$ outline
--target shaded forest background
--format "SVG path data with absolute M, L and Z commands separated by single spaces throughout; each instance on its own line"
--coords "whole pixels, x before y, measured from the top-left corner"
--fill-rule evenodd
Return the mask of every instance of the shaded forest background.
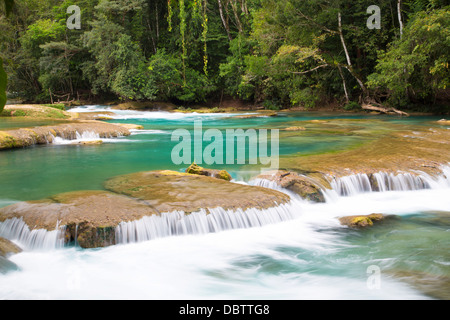
M 358 108 L 365 103 L 394 107 L 404 110 L 449 112 L 450 92 L 449 54 L 450 50 L 450 8 L 448 0 L 365 0 L 345 1 L 323 0 L 164 0 L 15 0 L 11 13 L 6 16 L 4 7 L 0 17 L 0 53 L 8 79 L 8 94 L 10 98 L 19 98 L 29 102 L 48 103 L 58 100 L 80 100 L 165 101 L 185 106 L 234 99 L 272 109 L 295 107 L 313 108 L 321 105 L 336 104 L 349 110 Z M 75 4 L 81 8 L 81 29 L 68 30 L 66 23 L 69 15 L 66 8 Z M 368 29 L 367 21 L 371 15 L 366 8 L 376 4 L 381 10 L 381 29 Z

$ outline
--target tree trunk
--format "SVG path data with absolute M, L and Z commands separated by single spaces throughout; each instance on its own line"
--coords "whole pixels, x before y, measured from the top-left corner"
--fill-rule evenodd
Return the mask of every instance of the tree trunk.
M 338 31 L 341 41 L 346 57 L 347 62 L 347 66 L 344 66 L 352 75 L 357 81 L 363 92 L 365 99 L 368 95 L 367 89 L 364 84 L 364 83 L 360 78 L 354 71 L 353 69 L 351 60 L 348 51 L 345 41 L 342 28 L 342 23 L 341 14 L 339 11 L 338 16 L 338 26 L 339 30 Z
M 230 31 L 229 26 L 224 16 L 223 12 L 223 8 L 222 1 L 220 0 L 218 0 L 219 11 L 222 22 L 225 29 L 226 30 L 229 41 L 230 41 L 234 40 L 232 39 Z
M 344 75 L 342 71 L 342 70 L 341 66 L 338 66 L 339 72 L 343 82 L 343 86 L 346 99 L 346 102 L 349 103 L 350 101 L 347 89 L 347 87 Z
M 237 0 L 231 0 L 230 3 L 231 6 L 235 17 L 236 23 L 236 25 L 240 33 L 244 32 L 243 31 L 243 27 L 239 17 L 239 15 L 235 1 Z
M 402 7 L 402 1 L 400 0 L 398 0 L 397 4 L 398 16 L 399 23 L 400 27 L 400 39 L 402 38 L 403 34 L 403 25 L 401 9 Z
M 351 61 L 347 48 L 343 34 L 341 17 L 341 13 L 339 11 L 338 16 L 338 21 L 339 33 L 342 45 L 346 56 L 347 62 L 347 63 L 351 68 L 352 64 Z
M 362 105 L 362 109 L 371 111 L 375 111 L 387 114 L 397 114 L 403 116 L 409 116 L 409 114 L 407 113 L 394 108 L 388 108 L 381 106 L 374 106 L 373 103 L 371 104 L 364 104 Z

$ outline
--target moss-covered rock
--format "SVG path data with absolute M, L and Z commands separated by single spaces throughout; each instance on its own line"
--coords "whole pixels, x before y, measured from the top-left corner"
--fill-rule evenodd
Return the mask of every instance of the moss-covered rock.
M 232 177 L 226 170 L 222 170 L 206 169 L 197 165 L 197 164 L 193 163 L 186 171 L 186 173 L 190 174 L 197 175 L 207 176 L 220 179 L 227 181 L 231 181 Z
M 345 226 L 347 226 L 351 228 L 365 228 L 370 227 L 374 225 L 374 223 L 377 223 L 393 217 L 392 215 L 374 214 L 370 214 L 372 215 L 352 216 L 348 216 L 339 218 L 340 223 Z

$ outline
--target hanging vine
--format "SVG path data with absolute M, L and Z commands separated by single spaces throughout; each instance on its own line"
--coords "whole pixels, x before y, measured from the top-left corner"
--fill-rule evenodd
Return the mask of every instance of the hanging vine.
M 168 19 L 167 17 L 168 25 L 168 29 L 170 33 L 172 30 L 172 23 L 173 13 L 172 0 L 168 0 Z
M 201 23 L 202 28 L 201 37 L 203 44 L 203 71 L 206 76 L 208 75 L 208 50 L 207 45 L 208 23 L 207 7 L 208 3 L 207 0 L 183 0 L 178 0 L 179 14 L 182 52 L 181 59 L 182 57 L 183 75 L 184 85 L 186 85 L 186 61 L 188 57 L 187 52 L 186 40 L 188 9 L 190 10 L 190 15 L 193 22 Z M 168 18 L 169 32 L 173 31 L 173 26 L 172 22 L 174 14 L 174 9 L 176 0 L 168 0 Z
M 202 25 L 203 29 L 202 33 L 202 37 L 204 45 L 204 54 L 203 58 L 204 62 L 204 72 L 207 77 L 208 75 L 208 58 L 207 41 L 208 25 L 207 6 L 207 0 L 203 0 L 203 6 Z
M 179 8 L 180 28 L 180 32 L 182 40 L 182 53 L 183 75 L 183 81 L 185 87 L 186 85 L 186 61 L 187 55 L 186 40 L 185 36 L 187 23 L 186 25 L 186 13 L 185 0 L 179 0 Z

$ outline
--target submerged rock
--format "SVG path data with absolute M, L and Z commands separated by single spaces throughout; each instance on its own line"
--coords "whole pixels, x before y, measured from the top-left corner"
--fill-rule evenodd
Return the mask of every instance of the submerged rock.
M 245 119 L 251 119 L 265 117 L 277 117 L 278 115 L 279 114 L 275 111 L 267 110 L 259 110 L 261 111 L 257 111 L 257 113 L 247 114 L 233 116 L 232 118 Z
M 19 270 L 19 268 L 16 264 L 1 256 L 0 257 L 0 274 L 6 274 L 6 273 L 11 271 L 15 271 Z
M 438 124 L 445 125 L 450 125 L 450 120 L 444 119 L 441 120 L 440 121 L 439 119 Z
M 277 171 L 270 171 L 262 174 L 253 179 L 261 179 L 270 181 L 274 182 L 279 186 L 292 192 L 298 195 L 305 200 L 322 203 L 326 201 L 320 185 L 312 179 L 308 177 L 301 175 L 297 173 L 283 170 L 279 170 Z
M 145 128 L 141 125 L 132 124 L 120 123 L 111 123 L 118 126 L 120 126 L 129 130 L 142 130 Z
M 345 226 L 347 226 L 351 228 L 365 228 L 373 226 L 374 224 L 375 223 L 383 221 L 394 216 L 390 215 L 376 214 L 370 214 L 372 215 L 352 216 L 348 216 L 339 218 L 340 223 Z
M 94 141 L 82 141 L 73 143 L 73 144 L 78 145 L 99 145 L 103 144 L 103 141 L 101 140 L 96 140 Z
M 0 257 L 4 257 L 5 258 L 10 255 L 19 253 L 23 250 L 10 241 L 4 238 L 0 237 Z
M 284 131 L 295 131 L 293 132 L 300 131 L 306 131 L 306 128 L 304 127 L 287 127 L 289 128 L 285 128 Z
M 197 165 L 197 164 L 193 163 L 186 171 L 186 173 L 190 174 L 206 176 L 221 179 L 227 181 L 231 181 L 232 179 L 231 175 L 226 171 L 224 170 L 206 169 Z
M 387 273 L 393 275 L 397 279 L 409 284 L 425 294 L 426 295 L 435 299 L 444 300 L 450 300 L 450 277 L 446 275 L 442 274 L 436 274 L 424 272 L 413 270 L 388 270 Z
M 10 241 L 1 237 L 0 238 L 0 274 L 4 274 L 10 271 L 20 270 L 19 269 L 19 267 L 15 264 L 9 260 L 7 259 L 10 255 L 19 253 L 22 251 L 20 248 Z
M 154 208 L 159 212 L 163 212 L 182 211 L 186 213 L 191 213 L 204 209 L 221 207 L 226 210 L 248 209 L 250 208 L 265 209 L 273 207 L 289 202 L 290 198 L 286 195 L 280 192 L 259 187 L 254 187 L 237 184 L 222 180 L 210 177 L 170 171 L 155 171 L 153 172 L 143 172 L 121 176 L 108 180 L 105 184 L 106 189 L 115 192 L 143 200 Z

